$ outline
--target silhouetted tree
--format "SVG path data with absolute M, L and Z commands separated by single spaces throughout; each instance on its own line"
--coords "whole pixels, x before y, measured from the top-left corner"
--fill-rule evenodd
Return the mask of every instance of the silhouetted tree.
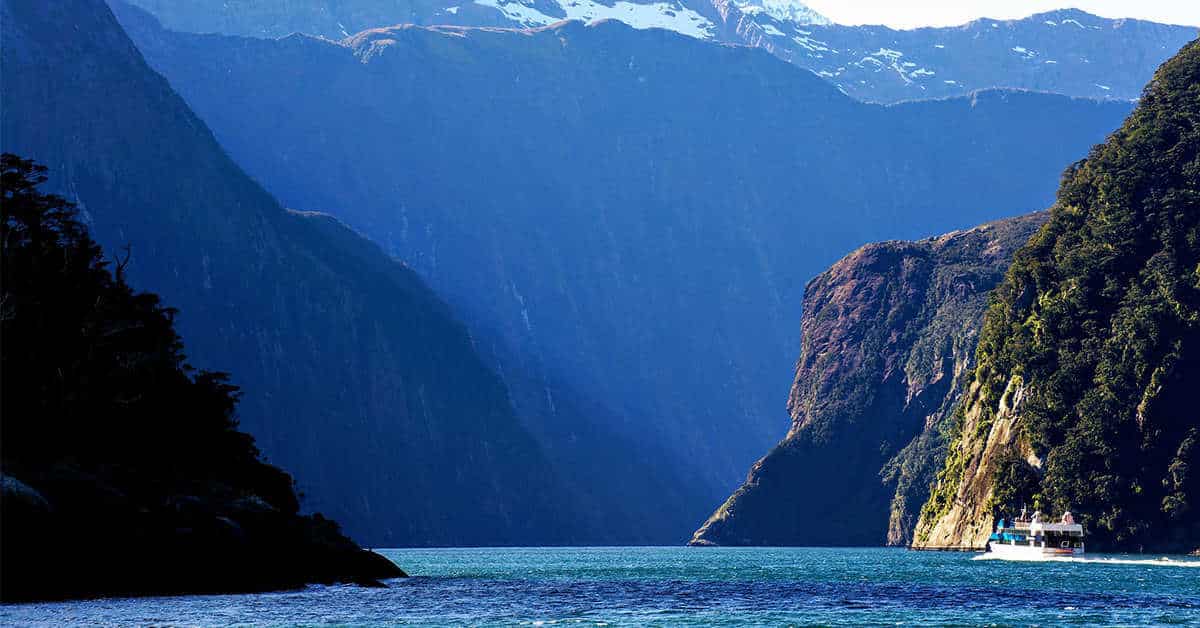
M 75 205 L 60 196 L 42 193 L 38 187 L 46 181 L 46 168 L 14 155 L 2 155 L 3 199 L 0 231 L 3 247 L 2 322 L 3 451 L 5 466 L 41 464 L 62 460 L 122 467 L 143 480 L 139 488 L 154 493 L 170 489 L 175 478 L 208 479 L 251 490 L 284 511 L 295 512 L 298 506 L 288 475 L 261 463 L 252 437 L 237 431 L 235 412 L 239 392 L 222 372 L 195 372 L 186 364 L 182 343 L 174 328 L 174 310 L 163 306 L 156 295 L 132 290 L 121 275 L 129 253 L 114 272 L 78 217 Z
M 0 428 L 3 520 L 0 526 L 0 600 L 18 600 L 113 593 L 170 593 L 200 591 L 244 591 L 404 575 L 392 562 L 361 550 L 339 532 L 337 524 L 318 516 L 300 516 L 291 476 L 262 461 L 252 438 L 238 430 L 235 415 L 239 392 L 224 373 L 192 370 L 186 363 L 181 340 L 174 328 L 174 313 L 153 294 L 133 291 L 123 278 L 130 251 L 112 268 L 66 198 L 40 192 L 47 169 L 6 153 L 0 159 L 2 173 L 0 323 Z

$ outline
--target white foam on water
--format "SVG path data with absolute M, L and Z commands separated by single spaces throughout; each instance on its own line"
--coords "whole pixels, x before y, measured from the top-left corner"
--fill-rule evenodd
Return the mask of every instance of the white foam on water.
M 1200 560 L 1179 559 L 1163 557 L 1155 559 L 1142 559 L 1107 557 L 1049 557 L 1037 559 L 1021 559 L 1002 557 L 989 553 L 983 553 L 972 557 L 972 560 L 1005 560 L 1015 562 L 1041 562 L 1098 564 L 1107 565 L 1127 565 L 1173 567 L 1190 568 L 1200 568 Z

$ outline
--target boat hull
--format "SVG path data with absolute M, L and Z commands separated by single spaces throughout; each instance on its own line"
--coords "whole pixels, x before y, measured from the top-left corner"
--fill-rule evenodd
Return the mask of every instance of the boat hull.
M 1039 547 L 1021 544 L 993 543 L 988 544 L 987 551 L 996 557 L 1011 560 L 1039 560 L 1080 556 L 1084 554 L 1084 548 Z

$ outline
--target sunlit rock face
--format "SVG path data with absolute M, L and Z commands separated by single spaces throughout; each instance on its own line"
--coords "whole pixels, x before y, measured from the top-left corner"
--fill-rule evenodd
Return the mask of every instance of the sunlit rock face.
M 691 540 L 695 545 L 908 545 L 916 519 L 945 450 L 945 432 L 961 392 L 963 376 L 972 370 L 974 350 L 990 290 L 1001 280 L 1013 254 L 1047 218 L 1043 212 L 915 242 L 894 241 L 868 245 L 843 258 L 809 283 L 806 289 L 800 354 L 788 403 L 793 422 L 786 437 L 753 466 L 744 484 L 704 523 Z

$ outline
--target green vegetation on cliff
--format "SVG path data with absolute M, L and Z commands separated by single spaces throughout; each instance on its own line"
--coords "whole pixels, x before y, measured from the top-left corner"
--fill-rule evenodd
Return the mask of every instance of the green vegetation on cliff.
M 321 515 L 301 516 L 291 476 L 261 460 L 253 438 L 237 429 L 235 410 L 239 394 L 222 373 L 192 370 L 186 363 L 181 340 L 174 328 L 174 310 L 163 306 L 155 294 L 133 291 L 124 280 L 124 263 L 109 264 L 77 218 L 75 207 L 60 197 L 39 192 L 46 169 L 6 153 L 2 159 L 0 336 L 4 337 L 0 363 L 3 512 L 1 597 L 6 600 L 80 595 L 252 590 L 298 586 L 311 582 L 353 581 L 404 575 L 388 560 L 358 548 Z
M 1056 513 L 1069 509 L 1080 514 L 1097 549 L 1191 550 L 1200 545 L 1200 418 L 1196 404 L 1200 365 L 1200 46 L 1195 41 L 1159 69 L 1135 112 L 1108 140 L 1067 170 L 1049 222 L 1016 256 L 988 311 L 977 351 L 977 367 L 938 483 L 923 510 L 917 541 L 929 545 L 976 545 L 993 516 L 1019 508 L 1023 502 Z

